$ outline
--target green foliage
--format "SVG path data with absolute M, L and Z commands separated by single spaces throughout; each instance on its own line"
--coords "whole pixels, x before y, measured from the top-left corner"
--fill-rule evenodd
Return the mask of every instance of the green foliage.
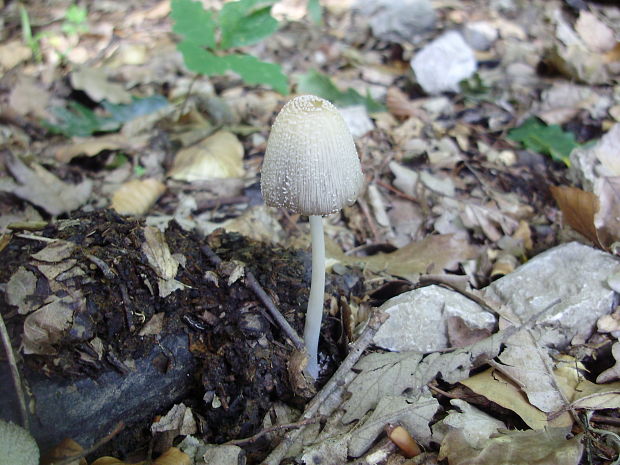
M 463 80 L 459 83 L 461 92 L 464 96 L 472 100 L 476 101 L 483 100 L 489 97 L 490 88 L 482 79 L 479 73 L 474 73 L 474 75 L 469 78 Z
M 87 12 L 86 8 L 81 7 L 73 3 L 66 11 L 64 21 L 62 27 L 63 32 L 69 35 L 77 35 L 88 31 L 87 20 Z
M 383 106 L 372 98 L 368 93 L 364 96 L 358 93 L 355 89 L 349 88 L 345 91 L 339 90 L 329 77 L 315 70 L 310 70 L 299 78 L 297 89 L 299 93 L 304 93 L 313 94 L 324 98 L 341 107 L 360 105 L 364 105 L 369 112 L 377 112 L 386 110 Z
M 40 46 L 41 34 L 33 35 L 29 15 L 27 11 L 23 5 L 19 5 L 21 22 L 22 36 L 24 42 L 31 50 L 34 58 L 36 62 L 41 62 L 42 56 Z
M 271 15 L 271 6 L 276 1 L 250 0 L 242 0 L 244 1 L 229 2 L 224 4 L 219 16 L 221 31 L 221 39 L 220 48 L 225 49 L 255 44 L 276 31 L 278 27 L 278 23 Z
M 281 70 L 279 65 L 260 61 L 251 55 L 222 53 L 230 49 L 254 44 L 277 31 L 278 23 L 271 15 L 271 8 L 275 0 L 243 0 L 225 3 L 217 17 L 214 12 L 204 10 L 200 2 L 189 0 L 171 0 L 171 16 L 174 21 L 173 31 L 184 39 L 176 46 L 182 54 L 186 65 L 191 71 L 210 76 L 223 74 L 228 71 L 233 71 L 249 84 L 266 84 L 283 94 L 288 94 L 288 80 Z
M 322 9 L 319 0 L 308 0 L 307 7 L 308 12 L 309 16 L 313 23 L 318 24 L 322 23 Z
M 562 162 L 570 167 L 570 161 L 569 157 L 572 150 L 579 146 L 573 133 L 564 131 L 559 125 L 547 125 L 543 123 L 535 117 L 531 117 L 524 122 L 520 127 L 510 130 L 508 134 L 508 138 L 514 141 L 522 143 L 527 149 L 544 154 L 550 155 L 554 160 Z
M 102 104 L 107 114 L 101 116 L 82 104 L 75 102 L 69 102 L 68 108 L 56 107 L 50 109 L 58 121 L 54 123 L 44 120 L 43 125 L 52 133 L 62 134 L 68 137 L 86 137 L 98 132 L 113 132 L 119 129 L 123 123 L 155 111 L 168 104 L 164 97 L 157 95 L 143 99 L 135 98 L 131 103 L 119 105 L 104 101 Z

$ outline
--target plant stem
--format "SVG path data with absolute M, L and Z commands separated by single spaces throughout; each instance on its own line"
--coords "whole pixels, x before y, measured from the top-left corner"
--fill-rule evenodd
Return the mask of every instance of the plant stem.
M 304 339 L 309 358 L 307 369 L 310 374 L 316 379 L 319 373 L 318 358 L 318 344 L 321 326 L 323 312 L 325 285 L 325 248 L 322 216 L 311 215 L 309 219 L 311 231 L 312 253 L 312 273 L 310 294 L 308 303 L 304 333 Z

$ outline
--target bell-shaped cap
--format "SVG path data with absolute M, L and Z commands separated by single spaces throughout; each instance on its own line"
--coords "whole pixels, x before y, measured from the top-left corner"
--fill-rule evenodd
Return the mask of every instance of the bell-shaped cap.
M 359 159 L 352 136 L 343 118 L 335 106 L 326 100 L 312 95 L 303 95 L 290 100 L 282 109 L 276 118 L 271 130 L 263 163 L 261 179 L 261 191 L 266 204 L 270 206 L 282 207 L 304 215 L 326 215 L 334 213 L 355 202 L 363 186 L 363 176 Z

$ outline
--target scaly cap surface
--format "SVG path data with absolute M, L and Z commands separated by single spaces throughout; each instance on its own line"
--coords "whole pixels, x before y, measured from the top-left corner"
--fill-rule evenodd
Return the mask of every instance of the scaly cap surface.
M 328 101 L 314 95 L 303 95 L 290 100 L 282 109 L 276 118 L 270 133 L 262 169 L 261 182 L 261 191 L 266 204 L 270 206 L 282 207 L 304 215 L 326 215 L 334 213 L 355 202 L 363 186 L 363 174 L 353 139 L 347 125 L 336 107 Z

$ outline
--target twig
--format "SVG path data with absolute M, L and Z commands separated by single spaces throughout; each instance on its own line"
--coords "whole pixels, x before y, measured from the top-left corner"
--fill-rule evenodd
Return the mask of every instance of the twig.
M 298 350 L 304 350 L 305 343 L 279 311 L 271 299 L 266 293 L 250 270 L 246 269 L 245 274 L 245 280 L 246 284 L 258 297 L 265 306 L 289 339 Z M 216 267 L 222 263 L 222 259 L 207 245 L 202 245 L 201 250 L 212 263 Z
M 287 430 L 298 428 L 311 424 L 319 422 L 323 420 L 323 416 L 318 416 L 316 417 L 308 418 L 297 422 L 284 424 L 280 424 L 269 427 L 264 429 L 251 437 L 240 439 L 231 440 L 223 444 L 226 445 L 235 445 L 239 446 L 249 444 L 257 440 L 264 435 L 270 433 L 278 431 Z
M 90 454 L 103 445 L 108 442 L 121 431 L 124 429 L 125 425 L 123 421 L 119 421 L 115 426 L 109 434 L 105 436 L 88 449 L 83 451 L 76 455 L 67 456 L 56 461 L 51 462 L 50 465 L 68 465 L 80 459 L 85 457 Z
M 46 236 L 40 236 L 32 234 L 24 233 L 15 234 L 15 236 L 18 237 L 29 240 L 34 240 L 38 241 L 51 243 L 59 241 L 57 240 L 59 239 L 44 237 Z
M 196 212 L 201 212 L 205 210 L 212 209 L 216 209 L 222 206 L 227 205 L 231 205 L 243 203 L 247 203 L 249 201 L 249 197 L 244 195 L 239 196 L 225 197 L 224 198 L 220 197 L 213 199 L 207 199 L 198 203 L 196 207 L 193 211 Z
M 371 316 L 367 325 L 358 339 L 352 344 L 351 349 L 348 355 L 328 382 L 323 388 L 312 400 L 307 406 L 299 421 L 302 421 L 316 416 L 322 406 L 326 404 L 327 399 L 331 396 L 343 391 L 349 384 L 344 380 L 348 374 L 359 359 L 364 351 L 372 341 L 381 324 L 388 318 L 387 314 L 376 309 Z M 278 465 L 306 427 L 303 427 L 289 432 L 278 445 L 263 462 L 263 465 Z
M 25 398 L 22 387 L 21 378 L 7 329 L 6 328 L 1 312 L 0 314 L 0 334 L 7 358 L 8 363 L 10 368 L 16 394 L 18 398 L 19 406 L 22 422 L 24 429 L 29 430 L 29 421 Z

